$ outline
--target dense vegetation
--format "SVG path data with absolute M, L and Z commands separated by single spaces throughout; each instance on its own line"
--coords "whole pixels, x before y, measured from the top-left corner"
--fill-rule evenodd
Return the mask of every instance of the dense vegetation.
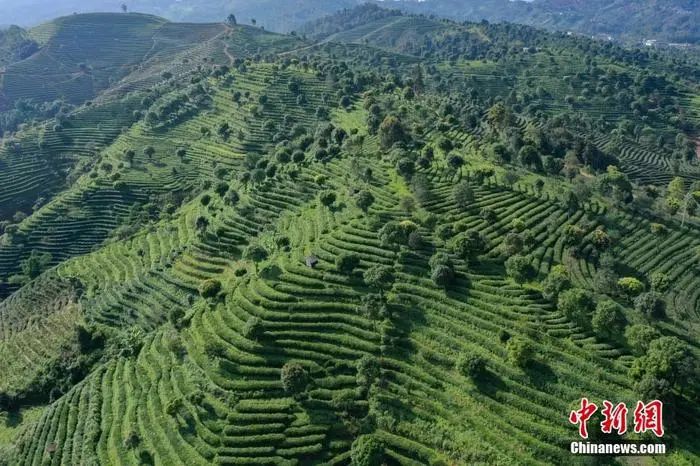
M 10 113 L 29 94 L 38 96 L 20 123 L 6 127 L 0 152 L 0 374 L 0 440 L 0 464 L 598 464 L 567 452 L 576 430 L 565 419 L 584 395 L 598 402 L 664 399 L 669 457 L 648 459 L 665 465 L 698 463 L 698 324 L 700 317 L 700 170 L 694 146 L 698 130 L 700 69 L 689 58 L 621 47 L 515 25 L 462 24 L 364 7 L 308 25 L 306 39 L 237 24 L 181 25 L 142 15 L 75 15 L 28 31 L 41 49 L 9 66 L 16 79 L 2 83 Z M 75 68 L 89 70 L 94 86 L 38 86 L 54 73 L 82 76 Z M 105 70 L 104 59 L 122 65 Z

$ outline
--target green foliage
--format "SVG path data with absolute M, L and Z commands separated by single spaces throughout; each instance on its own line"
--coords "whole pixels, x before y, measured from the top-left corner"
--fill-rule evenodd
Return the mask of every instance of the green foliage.
M 652 274 L 650 278 L 650 283 L 654 292 L 661 293 L 668 291 L 671 285 L 671 281 L 668 275 L 662 272 L 657 271 Z
M 30 279 L 33 279 L 40 275 L 52 261 L 52 255 L 46 251 L 42 253 L 33 249 L 28 258 L 21 263 L 21 267 L 22 273 Z
M 258 317 L 252 316 L 247 319 L 242 332 L 245 337 L 254 340 L 259 340 L 263 335 L 265 330 L 263 322 Z
M 363 355 L 357 362 L 357 377 L 356 375 L 357 384 L 363 387 L 368 387 L 377 381 L 380 376 L 381 370 L 380 364 L 376 357 L 369 355 Z
M 389 312 L 387 304 L 381 295 L 373 294 L 363 294 L 360 304 L 356 309 L 358 314 L 370 320 L 375 321 L 381 318 L 389 317 Z
M 568 271 L 564 265 L 558 265 L 553 267 L 543 283 L 543 296 L 547 299 L 556 302 L 561 293 L 571 288 L 572 285 L 570 279 Z
M 645 288 L 643 283 L 637 279 L 633 277 L 624 277 L 619 279 L 617 283 L 618 287 L 622 293 L 630 299 L 632 299 L 638 296 L 643 292 Z
M 142 329 L 132 326 L 118 333 L 110 338 L 106 351 L 107 354 L 114 357 L 133 357 L 139 354 L 144 343 L 145 335 Z
M 696 360 L 690 347 L 676 337 L 661 337 L 651 342 L 645 355 L 635 360 L 630 370 L 631 376 L 636 380 L 641 380 L 647 376 L 658 380 L 666 380 L 673 386 L 680 386 L 687 385 L 696 371 Z
M 304 392 L 309 382 L 309 377 L 305 368 L 297 362 L 289 362 L 284 365 L 281 370 L 281 375 L 280 375 L 283 388 L 287 393 L 294 394 L 299 394 Z
M 389 221 L 379 230 L 378 235 L 379 238 L 383 247 L 398 246 L 407 246 L 410 234 L 418 229 L 417 225 L 411 221 L 406 220 L 401 222 L 395 221 Z
M 441 287 L 446 288 L 452 285 L 455 279 L 455 274 L 453 269 L 447 266 L 443 265 L 439 265 L 433 269 L 431 273 L 431 278 L 436 285 Z
M 523 283 L 533 278 L 535 273 L 534 269 L 531 264 L 531 258 L 526 256 L 516 255 L 507 259 L 505 263 L 506 272 L 510 278 L 519 283 Z
M 531 361 L 534 355 L 534 350 L 531 344 L 526 340 L 520 337 L 513 337 L 508 340 L 506 347 L 509 361 L 514 365 L 522 368 L 527 366 Z
M 474 200 L 474 193 L 470 186 L 468 182 L 464 181 L 460 181 L 453 189 L 453 196 L 455 203 L 459 206 L 463 208 L 469 207 L 469 206 Z
M 211 279 L 203 282 L 200 288 L 200 293 L 202 297 L 207 298 L 213 298 L 219 295 L 220 291 L 221 293 L 222 285 L 219 280 Z
M 487 245 L 486 240 L 482 234 L 475 230 L 470 230 L 459 236 L 454 242 L 453 247 L 453 252 L 466 261 L 473 261 L 481 254 L 486 253 Z
M 342 253 L 336 257 L 336 269 L 341 273 L 348 275 L 352 274 L 355 269 L 359 266 L 360 262 L 360 258 L 355 254 L 346 253 Z
M 657 319 L 665 317 L 666 311 L 666 306 L 665 302 L 661 296 L 655 292 L 650 292 L 642 293 L 633 299 L 635 310 L 647 317 Z
M 407 132 L 398 116 L 390 115 L 384 119 L 379 127 L 379 135 L 382 148 L 387 149 L 391 148 L 394 144 L 398 143 L 405 142 L 407 138 Z
M 590 323 L 590 315 L 593 310 L 594 304 L 592 296 L 586 290 L 575 288 L 564 291 L 560 294 L 557 305 L 558 310 L 564 314 L 567 319 L 583 326 L 588 326 Z
M 380 265 L 374 265 L 366 270 L 364 274 L 364 280 L 367 285 L 380 291 L 380 293 L 391 287 L 395 279 L 394 271 L 391 267 Z
M 331 207 L 336 201 L 336 196 L 335 192 L 329 190 L 327 191 L 323 191 L 319 196 L 319 200 L 321 204 L 322 205 L 326 207 Z
M 244 250 L 243 255 L 244 258 L 257 263 L 266 260 L 269 254 L 266 248 L 261 245 L 257 244 L 251 244 Z
M 610 338 L 617 336 L 621 332 L 624 322 L 624 317 L 619 307 L 614 301 L 608 300 L 603 300 L 598 303 L 592 315 L 591 324 L 594 332 L 601 337 Z
M 359 437 L 352 443 L 351 450 L 351 462 L 352 466 L 373 466 L 381 464 L 384 454 L 385 445 L 373 435 L 367 434 Z
M 634 354 L 638 356 L 644 355 L 648 349 L 650 342 L 660 337 L 659 332 L 651 326 L 642 324 L 636 324 L 629 327 L 625 330 L 625 337 L 629 346 Z
M 474 379 L 478 379 L 485 373 L 487 364 L 485 359 L 475 354 L 467 353 L 461 353 L 456 361 L 455 368 L 458 372 L 467 377 Z

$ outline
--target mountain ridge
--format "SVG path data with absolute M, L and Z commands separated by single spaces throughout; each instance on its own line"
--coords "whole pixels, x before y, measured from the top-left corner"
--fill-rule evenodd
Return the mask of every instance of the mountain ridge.
M 550 30 L 569 31 L 605 38 L 610 36 L 617 40 L 633 43 L 654 39 L 667 42 L 696 43 L 700 37 L 699 20 L 699 4 L 694 0 L 616 0 L 609 2 L 602 0 L 589 1 L 553 0 L 514 1 L 508 0 L 429 0 L 423 1 L 409 0 L 387 1 L 371 0 L 374 4 L 391 8 L 400 8 L 408 12 L 442 16 L 455 20 L 479 21 L 484 19 L 495 22 L 506 21 L 546 28 Z M 233 0 L 228 2 L 209 0 L 186 0 L 175 2 L 168 0 L 150 0 L 136 4 L 127 0 L 124 4 L 131 10 L 148 12 L 176 21 L 212 22 L 221 21 L 231 13 L 236 14 L 242 23 L 250 24 L 254 18 L 260 26 L 280 32 L 296 30 L 308 22 L 334 12 L 362 4 L 363 0 L 268 0 L 252 2 Z M 32 24 L 77 11 L 85 11 L 84 3 L 57 3 L 48 9 L 23 2 L 17 5 L 7 4 L 4 16 L 9 23 L 43 12 Z M 118 10 L 119 5 L 106 1 L 90 4 L 93 10 Z

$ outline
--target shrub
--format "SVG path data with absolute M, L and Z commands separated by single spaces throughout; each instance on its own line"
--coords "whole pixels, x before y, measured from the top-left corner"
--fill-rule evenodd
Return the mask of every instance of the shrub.
M 23 274 L 30 279 L 33 279 L 39 276 L 48 266 L 52 260 L 52 255 L 46 252 L 42 253 L 36 250 L 32 250 L 29 257 L 25 260 L 21 262 L 20 266 Z
M 466 261 L 473 260 L 486 251 L 487 247 L 486 239 L 477 230 L 469 230 L 457 238 L 453 246 L 453 251 L 463 259 Z
M 532 278 L 535 272 L 531 264 L 531 259 L 525 256 L 515 255 L 506 260 L 505 265 L 508 276 L 518 283 L 523 283 Z
M 637 311 L 649 318 L 662 318 L 665 316 L 666 304 L 660 295 L 655 292 L 646 292 L 634 298 L 634 306 Z
M 215 191 L 219 196 L 223 198 L 226 193 L 228 192 L 229 188 L 229 187 L 228 183 L 222 181 L 217 183 L 215 187 Z
M 263 246 L 255 244 L 251 244 L 245 248 L 243 253 L 243 257 L 254 262 L 260 262 L 265 260 L 268 256 L 268 252 Z
M 658 378 L 648 375 L 644 375 L 635 385 L 634 389 L 640 398 L 647 400 L 666 400 L 672 391 L 672 386 L 667 380 Z
M 319 200 L 323 206 L 328 207 L 332 206 L 336 201 L 336 196 L 335 192 L 329 190 L 327 191 L 323 191 L 319 196 Z
M 430 268 L 433 269 L 437 268 L 438 266 L 442 266 L 453 267 L 453 262 L 447 254 L 439 252 L 435 254 L 430 258 L 429 263 Z
M 555 302 L 563 291 L 570 289 L 572 285 L 570 280 L 568 271 L 564 265 L 558 265 L 553 267 L 545 280 L 543 284 L 543 291 L 542 293 L 545 298 Z
M 391 267 L 380 265 L 375 265 L 366 270 L 364 274 L 364 280 L 367 285 L 380 291 L 380 293 L 392 285 L 395 278 L 393 269 Z
M 374 197 L 370 192 L 366 191 L 362 191 L 357 194 L 356 203 L 357 207 L 361 209 L 365 214 L 371 206 L 375 201 Z
M 281 370 L 281 381 L 285 391 L 292 394 L 298 394 L 304 392 L 308 384 L 308 374 L 305 368 L 299 364 L 294 362 L 289 362 L 284 365 Z
M 665 379 L 673 386 L 677 385 L 681 386 L 691 382 L 696 368 L 696 362 L 692 350 L 686 343 L 675 337 L 662 337 L 651 342 L 645 355 L 635 360 L 630 370 L 630 375 L 636 380 L 640 380 L 644 377 L 652 377 L 656 379 Z
M 664 293 L 669 289 L 670 285 L 670 279 L 666 273 L 656 271 L 650 276 L 650 281 L 653 291 L 660 293 Z
M 453 225 L 448 224 L 445 224 L 438 226 L 435 233 L 438 238 L 444 241 L 448 240 L 453 237 L 455 233 Z
M 387 149 L 389 148 L 398 142 L 404 142 L 407 138 L 406 132 L 400 120 L 395 116 L 387 116 L 382 122 L 379 128 L 380 141 L 382 148 Z
M 579 244 L 582 239 L 585 235 L 585 231 L 577 225 L 569 224 L 564 229 L 564 243 L 568 246 L 573 246 Z
M 571 321 L 583 326 L 587 326 L 590 322 L 590 314 L 593 309 L 594 304 L 592 296 L 586 290 L 575 288 L 563 292 L 559 297 L 557 308 L 561 312 Z
M 469 183 L 465 181 L 462 181 L 456 185 L 453 190 L 453 198 L 456 204 L 461 207 L 467 207 L 470 203 L 474 201 L 474 195 L 473 191 L 469 185 Z
M 525 222 L 522 218 L 519 217 L 514 219 L 511 223 L 511 227 L 517 232 L 521 232 L 525 230 L 527 226 Z
M 446 288 L 453 284 L 455 278 L 455 274 L 453 269 L 444 265 L 439 265 L 433 269 L 431 274 L 431 278 L 436 285 L 441 287 Z
M 408 239 L 407 243 L 408 247 L 413 250 L 417 250 L 422 248 L 424 244 L 423 238 L 419 231 L 413 231 L 408 235 Z
M 247 319 L 247 320 L 243 328 L 243 335 L 247 338 L 254 340 L 258 340 L 263 336 L 264 332 L 264 325 L 262 321 L 258 317 L 252 316 Z
M 211 279 L 204 281 L 200 288 L 200 293 L 202 297 L 207 298 L 212 298 L 217 296 L 220 292 L 222 288 L 222 283 L 218 280 Z
M 599 227 L 592 233 L 591 238 L 594 245 L 597 249 L 602 250 L 606 249 L 610 247 L 612 243 L 610 236 L 603 230 Z
M 378 231 L 378 237 L 383 247 L 394 246 L 403 246 L 407 245 L 409 235 L 418 229 L 418 226 L 414 223 L 410 221 L 404 221 L 400 222 L 394 221 L 389 221 Z
M 142 349 L 145 337 L 143 330 L 135 325 L 119 332 L 115 337 L 110 338 L 107 350 L 106 351 L 108 356 L 117 357 L 132 357 L 138 355 L 141 350 Z
M 635 278 L 631 277 L 625 277 L 618 280 L 617 285 L 621 292 L 630 299 L 631 299 L 639 295 L 643 292 L 645 287 L 642 282 Z
M 335 262 L 338 272 L 349 275 L 360 265 L 360 258 L 356 254 L 342 253 L 337 256 Z
M 357 372 L 356 379 L 359 386 L 368 387 L 371 385 L 379 378 L 381 369 L 379 362 L 376 357 L 369 355 L 365 355 L 357 361 Z
M 509 232 L 506 236 L 501 246 L 502 253 L 506 257 L 508 257 L 519 254 L 523 252 L 524 246 L 523 239 L 520 234 L 513 232 Z
M 479 355 L 462 353 L 458 358 L 455 365 L 456 370 L 464 376 L 476 379 L 483 375 L 486 369 L 486 360 Z
M 124 446 L 128 449 L 132 449 L 138 446 L 141 440 L 136 429 L 131 429 L 127 434 L 124 440 Z
M 648 325 L 642 324 L 636 324 L 627 328 L 625 332 L 625 337 L 630 348 L 635 355 L 640 356 L 647 352 L 650 342 L 660 337 L 659 332 L 654 328 Z
M 519 337 L 515 337 L 508 340 L 507 347 L 508 358 L 511 363 L 519 367 L 524 367 L 528 365 L 532 358 L 534 352 L 531 344 L 527 341 Z
M 486 207 L 485 207 L 481 209 L 480 214 L 481 218 L 490 224 L 496 222 L 498 219 L 498 215 L 493 209 Z
M 592 315 L 591 324 L 594 331 L 597 335 L 605 337 L 611 337 L 620 332 L 624 321 L 623 315 L 618 305 L 613 300 L 603 300 L 598 303 L 595 310 Z
M 180 410 L 180 409 L 184 407 L 183 399 L 178 397 L 172 400 L 167 404 L 166 409 L 166 413 L 172 416 L 175 416 Z
M 239 202 L 240 198 L 239 193 L 234 190 L 230 190 L 225 194 L 224 199 L 224 201 L 226 205 L 233 206 L 237 204 Z
M 375 466 L 382 463 L 384 448 L 384 444 L 378 439 L 372 435 L 367 434 L 359 437 L 352 443 L 351 450 L 351 462 L 352 466 Z
M 374 294 L 364 294 L 361 298 L 361 304 L 356 308 L 356 312 L 366 318 L 372 320 L 377 320 L 380 318 L 388 317 L 389 313 L 386 303 L 380 295 Z

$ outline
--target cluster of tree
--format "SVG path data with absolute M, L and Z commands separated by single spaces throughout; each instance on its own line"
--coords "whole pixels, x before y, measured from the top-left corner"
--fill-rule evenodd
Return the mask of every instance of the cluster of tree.
M 198 112 L 203 108 L 211 104 L 211 98 L 207 89 L 203 83 L 196 83 L 179 92 L 167 94 L 152 105 L 145 115 L 145 121 L 151 128 L 163 128 L 174 125 L 182 121 L 186 118 Z
M 55 119 L 57 124 L 61 124 L 66 118 L 69 113 L 73 110 L 73 106 L 61 100 L 56 100 L 48 102 L 36 102 L 30 99 L 19 99 L 14 102 L 13 107 L 4 111 L 0 111 L 0 137 L 16 131 L 20 125 L 32 119 L 39 119 L 46 120 Z
M 636 383 L 635 387 L 639 395 L 647 399 L 653 399 L 668 400 L 674 389 L 682 396 L 684 390 L 693 387 L 698 375 L 698 369 L 696 357 L 689 345 L 676 337 L 668 336 L 659 337 L 658 333 L 649 326 L 633 326 L 628 329 L 627 336 L 637 353 L 642 355 L 637 358 L 630 369 L 630 375 Z
M 448 288 L 455 282 L 456 274 L 454 264 L 448 255 L 444 253 L 437 253 L 431 257 L 429 264 L 431 271 L 431 278 L 436 285 L 442 288 Z
M 680 214 L 684 220 L 689 216 L 695 216 L 698 210 L 698 202 L 700 199 L 700 183 L 694 183 L 690 190 L 686 190 L 686 184 L 684 179 L 680 177 L 675 177 L 669 184 L 667 189 L 665 201 L 665 208 L 670 215 Z

